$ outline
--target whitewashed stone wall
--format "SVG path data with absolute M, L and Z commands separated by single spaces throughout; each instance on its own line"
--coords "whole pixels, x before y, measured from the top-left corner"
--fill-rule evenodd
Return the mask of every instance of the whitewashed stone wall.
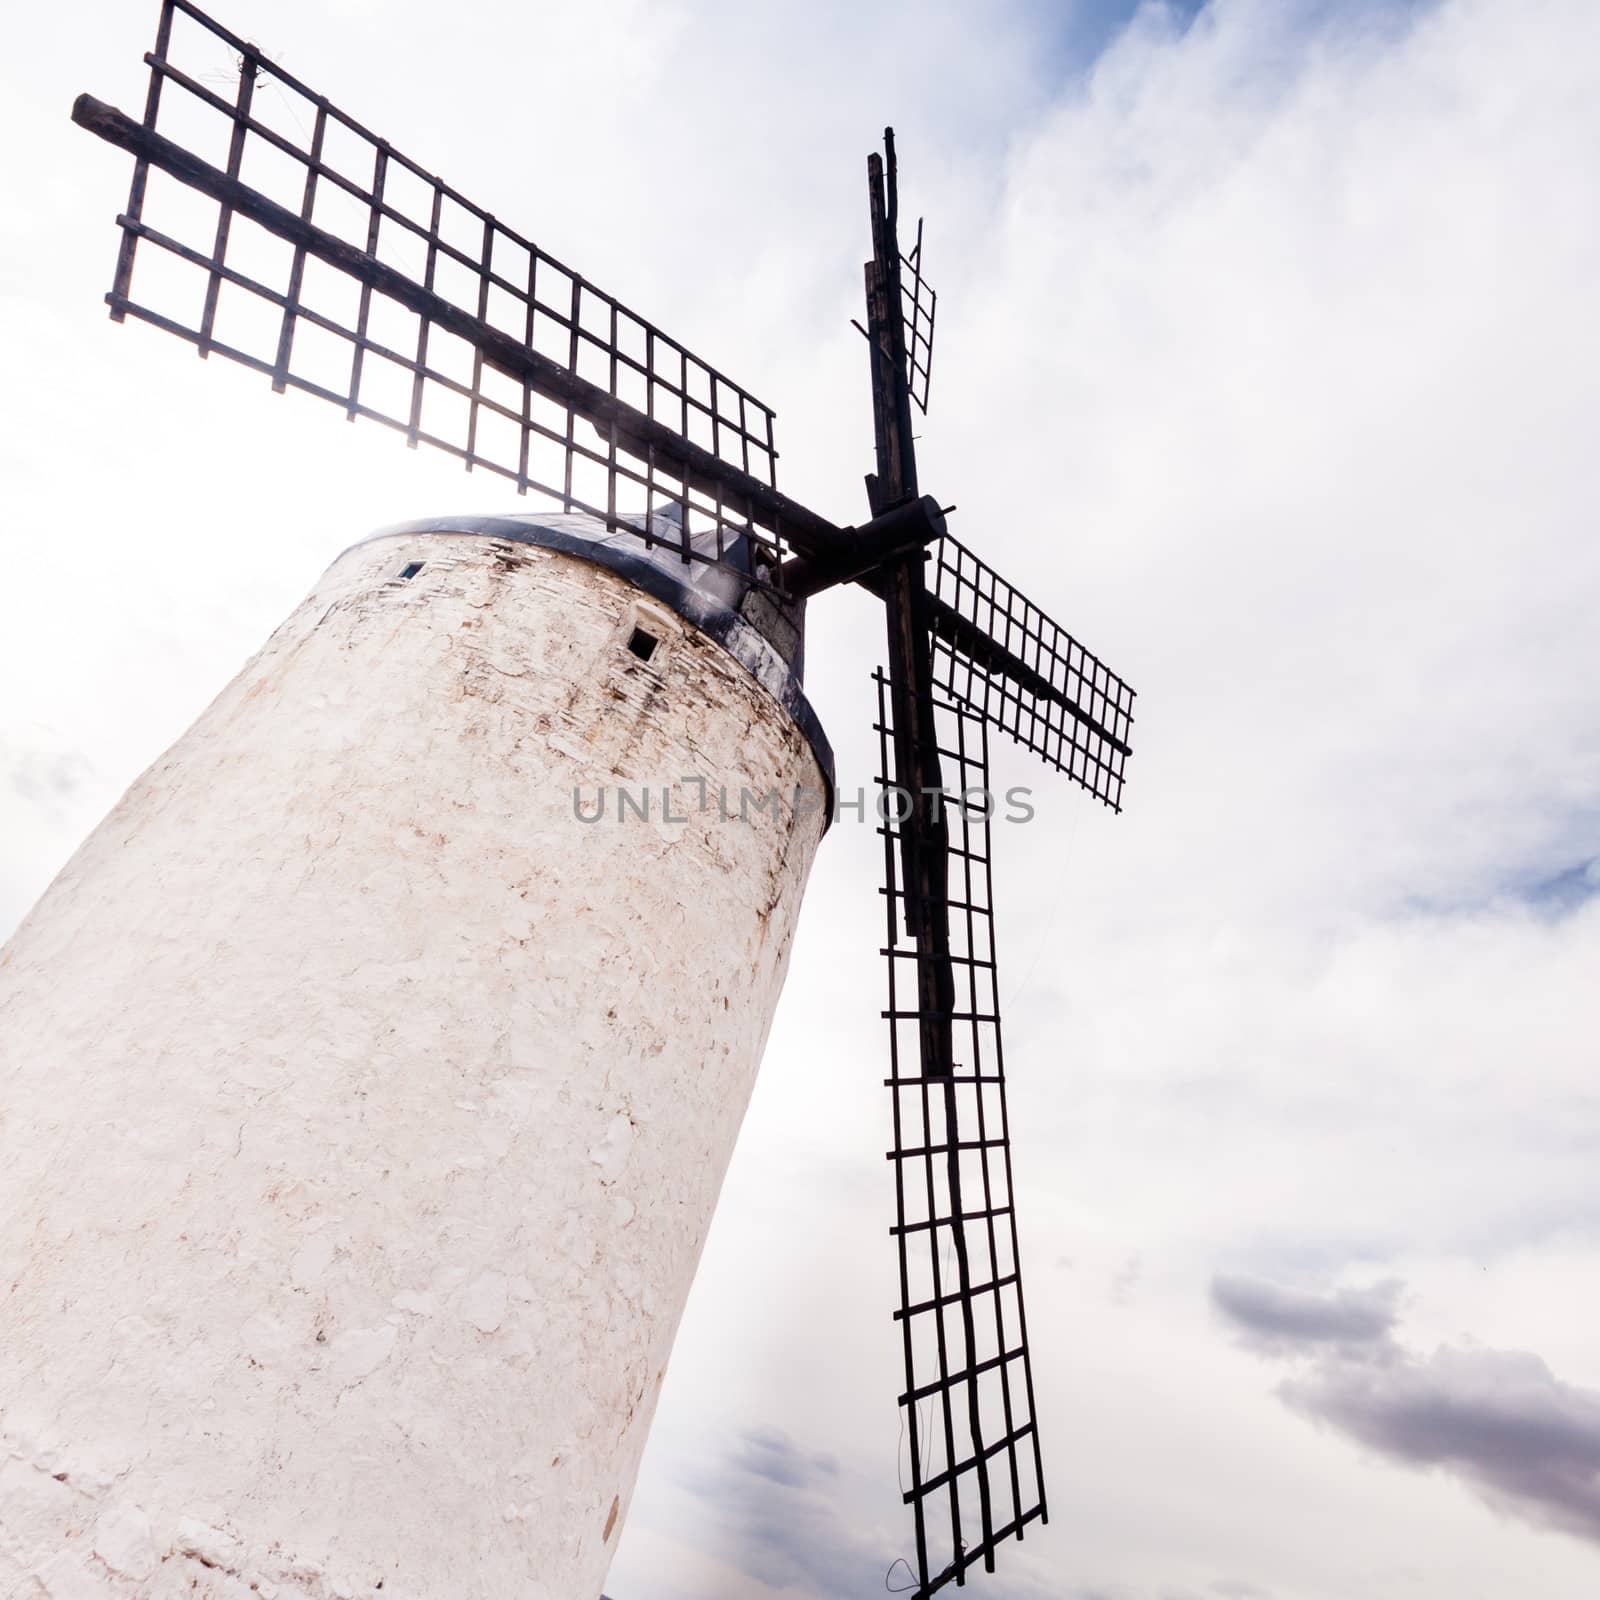
M 596 1600 L 619 1532 L 675 1331 L 762 1051 L 822 818 L 722 820 L 714 792 L 820 785 L 816 759 L 788 716 L 719 646 L 608 570 L 540 549 L 454 534 L 387 538 L 350 551 L 191 730 L 139 780 L 65 868 L 0 959 L 0 1595 L 291 1600 Z M 709 811 L 677 802 L 681 822 L 577 822 L 571 791 L 697 775 L 713 785 Z M 625 648 L 636 623 L 662 640 L 648 665 Z

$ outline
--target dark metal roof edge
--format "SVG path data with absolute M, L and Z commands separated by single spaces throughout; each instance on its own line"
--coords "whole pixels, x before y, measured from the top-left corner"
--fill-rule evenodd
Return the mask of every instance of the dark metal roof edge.
M 834 755 L 829 741 L 800 681 L 767 638 L 738 612 L 641 555 L 613 543 L 602 543 L 566 530 L 516 517 L 474 515 L 454 517 L 431 517 L 387 525 L 357 541 L 350 550 L 384 538 L 424 534 L 463 534 L 502 539 L 556 551 L 615 571 L 644 592 L 663 603 L 723 647 L 793 720 L 810 745 L 822 774 L 826 790 L 823 814 L 826 828 L 832 821 L 835 778 Z

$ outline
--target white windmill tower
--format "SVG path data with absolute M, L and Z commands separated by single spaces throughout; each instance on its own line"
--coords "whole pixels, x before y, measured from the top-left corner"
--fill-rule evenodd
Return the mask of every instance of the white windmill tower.
M 772 412 L 739 387 L 275 67 L 312 133 L 296 139 L 255 113 L 260 54 L 184 0 L 164 0 L 142 123 L 83 96 L 74 118 L 136 157 L 111 307 L 506 477 L 549 511 L 391 527 L 349 549 L 187 734 L 145 773 L 67 865 L 0 957 L 0 1278 L 0 1589 L 48 1595 L 593 1600 L 613 1553 L 677 1325 L 761 1055 L 833 781 L 828 745 L 799 685 L 804 600 L 839 582 L 859 582 L 887 603 L 891 670 L 878 681 L 886 793 L 912 797 L 885 822 L 898 1249 L 919 1594 L 943 1588 L 1044 1512 L 1009 1176 L 984 817 L 940 797 L 983 785 L 985 728 L 996 725 L 1114 806 L 1120 797 L 1132 691 L 954 540 L 916 483 L 909 404 L 926 400 L 932 298 L 895 242 L 894 170 L 873 159 L 874 254 L 867 285 L 879 462 L 866 526 L 841 528 L 775 489 Z M 204 284 L 191 317 L 141 298 L 137 245 L 193 265 Z M 212 165 L 161 131 L 174 96 L 198 101 L 229 119 L 227 165 Z M 152 171 L 212 202 L 203 237 L 169 232 L 145 204 Z M 281 281 L 252 276 L 229 246 L 238 218 L 289 247 Z M 232 101 L 184 66 L 185 40 L 230 48 L 241 68 Z M 233 342 L 227 313 L 246 297 L 276 313 L 269 347 Z M 292 193 L 240 180 L 264 146 L 295 163 Z M 363 242 L 326 227 L 326 195 L 363 207 Z M 393 264 L 395 235 L 421 248 L 420 277 Z M 377 331 L 395 309 L 411 318 L 405 349 Z M 345 314 L 316 292 L 338 279 L 352 294 Z

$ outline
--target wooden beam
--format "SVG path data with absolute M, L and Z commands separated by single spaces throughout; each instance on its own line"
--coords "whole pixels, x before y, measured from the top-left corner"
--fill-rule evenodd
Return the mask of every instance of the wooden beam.
M 899 505 L 861 527 L 844 530 L 850 541 L 838 556 L 798 556 L 783 564 L 781 591 L 789 597 L 803 599 L 845 582 L 861 582 L 891 559 L 919 551 L 946 533 L 945 515 L 933 497 L 926 496 Z

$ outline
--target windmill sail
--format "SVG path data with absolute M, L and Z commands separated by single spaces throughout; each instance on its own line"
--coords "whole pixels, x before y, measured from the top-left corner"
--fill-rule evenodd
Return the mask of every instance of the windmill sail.
M 1013 1196 L 998 995 L 987 809 L 947 801 L 949 954 L 954 980 L 950 1071 L 934 1074 L 926 1063 L 918 968 L 929 956 L 905 931 L 906 891 L 901 878 L 903 805 L 896 791 L 891 683 L 882 672 L 876 674 L 884 849 L 891 1077 L 885 1081 L 893 1097 L 896 1238 L 905 1387 L 899 1397 L 910 1452 L 902 1464 L 902 1493 L 915 1518 L 917 1598 L 960 1583 L 976 1562 L 993 1571 L 995 1546 L 1046 1516 Z M 939 697 L 935 718 L 949 795 L 988 794 L 987 724 L 979 710 Z
M 269 376 L 275 389 L 307 392 L 499 476 L 553 509 L 585 512 L 659 540 L 658 511 L 675 505 L 683 559 L 728 564 L 771 584 L 784 555 L 828 543 L 836 528 L 775 490 L 774 411 L 711 365 L 374 134 L 186 0 L 164 0 L 142 123 L 83 95 L 74 120 L 136 156 L 110 307 L 114 318 L 134 317 Z M 230 96 L 214 86 L 233 77 Z
M 906 387 L 910 398 L 925 415 L 928 405 L 937 295 L 922 274 L 923 223 L 919 218 L 916 242 L 910 254 L 901 256 L 901 290 L 904 331 Z
M 1127 683 L 960 542 L 945 533 L 933 547 L 928 622 L 933 635 L 934 685 L 978 712 L 1048 764 L 1071 777 L 1114 810 L 1120 810 L 1135 693 Z

